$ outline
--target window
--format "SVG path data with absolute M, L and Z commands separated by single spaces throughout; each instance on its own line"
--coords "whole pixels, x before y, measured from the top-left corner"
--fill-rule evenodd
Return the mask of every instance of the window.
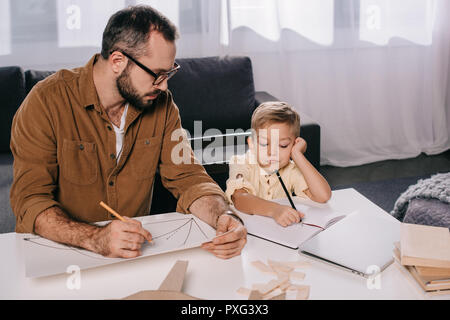
M 110 17 L 117 11 L 125 7 L 126 4 L 124 0 L 108 0 L 108 5 L 103 1 L 81 0 L 57 0 L 57 14 L 58 20 L 57 24 L 58 36 L 58 47 L 101 47 L 101 44 L 103 31 Z
M 0 0 L 0 65 L 20 65 L 24 68 L 51 70 L 74 67 L 84 64 L 91 55 L 100 51 L 102 34 L 110 16 L 117 11 L 129 5 L 148 4 L 158 9 L 176 24 L 182 36 L 179 42 L 180 54 L 186 56 L 195 56 L 200 48 L 208 41 L 212 40 L 211 27 L 219 11 L 214 12 L 215 4 L 220 4 L 219 0 L 92 0 Z M 219 29 L 213 29 L 217 34 Z
M 10 2 L 11 21 L 12 40 L 13 45 L 24 43 L 29 44 L 35 42 L 47 42 L 56 41 L 57 37 L 56 20 L 56 5 L 54 0 L 15 0 Z
M 384 45 L 431 45 L 435 0 L 211 0 L 28 0 L 0 0 L 0 65 L 20 65 L 24 68 L 51 70 L 81 66 L 94 53 L 99 52 L 103 30 L 110 16 L 115 12 L 129 5 L 148 4 L 158 9 L 177 25 L 182 36 L 178 43 L 180 57 L 215 55 L 229 51 L 243 53 L 247 52 L 284 50 L 289 51 L 309 49 L 365 47 Z
M 326 47 L 342 48 L 351 47 L 362 47 L 378 45 L 406 45 L 411 43 L 421 45 L 431 45 L 432 37 L 434 0 L 286 0 L 228 0 L 229 8 L 229 22 L 231 34 L 230 39 L 246 37 L 247 43 L 234 41 L 233 45 L 239 47 L 245 52 L 254 51 L 256 47 L 264 51 L 279 50 L 277 46 L 270 46 L 271 43 L 282 43 L 284 50 L 295 50 L 313 48 L 320 49 Z M 224 45 L 229 44 L 226 38 Z
M 421 45 L 431 45 L 432 41 L 433 16 L 434 0 L 398 0 L 394 1 L 384 0 L 361 0 L 360 11 L 360 40 L 365 41 L 379 45 L 386 45 L 394 38 L 399 38 Z
M 11 48 L 10 13 L 10 5 L 9 0 L 4 1 L 0 2 L 0 56 L 7 55 L 11 53 Z

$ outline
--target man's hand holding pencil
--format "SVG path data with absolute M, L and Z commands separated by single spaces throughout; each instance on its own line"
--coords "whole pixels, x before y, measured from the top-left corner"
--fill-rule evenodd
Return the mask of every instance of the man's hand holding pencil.
M 101 205 L 112 214 L 119 219 L 112 222 L 104 228 L 99 229 L 95 236 L 97 247 L 96 251 L 104 256 L 112 258 L 135 258 L 141 256 L 141 252 L 140 250 L 145 241 L 152 242 L 152 235 L 142 226 L 141 222 L 120 215 L 108 206 L 102 202 Z

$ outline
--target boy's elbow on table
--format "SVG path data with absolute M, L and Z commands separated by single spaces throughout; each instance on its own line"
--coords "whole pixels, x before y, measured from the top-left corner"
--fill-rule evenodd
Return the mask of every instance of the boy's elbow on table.
M 323 204 L 327 203 L 331 198 L 332 194 L 331 190 L 324 192 L 323 194 L 319 195 L 308 194 L 308 197 L 315 202 Z

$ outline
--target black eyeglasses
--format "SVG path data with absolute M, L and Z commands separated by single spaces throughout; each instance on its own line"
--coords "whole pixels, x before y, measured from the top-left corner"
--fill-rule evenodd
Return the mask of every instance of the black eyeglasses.
M 118 50 L 120 52 L 132 61 L 138 66 L 146 72 L 148 73 L 155 79 L 153 83 L 156 86 L 162 83 L 163 81 L 168 80 L 174 76 L 180 69 L 181 68 L 175 61 L 174 66 L 171 70 L 157 74 L 147 67 L 128 54 L 124 51 Z

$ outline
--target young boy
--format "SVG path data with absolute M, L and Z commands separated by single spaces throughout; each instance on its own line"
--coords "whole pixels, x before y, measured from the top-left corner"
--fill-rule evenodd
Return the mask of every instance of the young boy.
M 250 149 L 245 155 L 233 156 L 230 160 L 230 171 L 226 193 L 228 198 L 238 210 L 246 213 L 272 217 L 276 222 L 285 227 L 298 222 L 305 216 L 291 207 L 278 204 L 267 200 L 287 198 L 276 173 L 278 170 L 289 192 L 301 197 L 305 197 L 320 203 L 326 203 L 331 198 L 331 189 L 327 182 L 308 160 L 304 156 L 307 146 L 306 141 L 300 137 L 300 118 L 297 112 L 287 104 L 282 102 L 267 102 L 258 107 L 253 114 L 251 126 L 253 133 L 248 139 Z

